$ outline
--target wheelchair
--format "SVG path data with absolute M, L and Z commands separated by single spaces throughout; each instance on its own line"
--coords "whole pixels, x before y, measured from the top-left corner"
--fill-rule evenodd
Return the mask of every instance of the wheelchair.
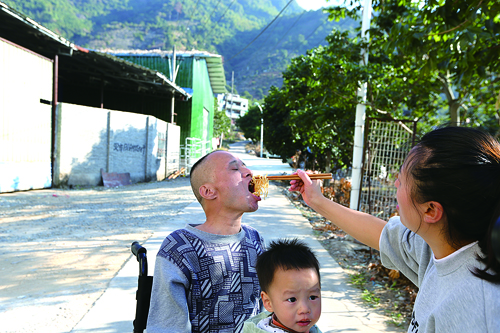
M 136 293 L 136 313 L 133 323 L 134 328 L 133 333 L 143 333 L 146 328 L 149 310 L 153 279 L 153 276 L 148 276 L 147 252 L 146 248 L 142 247 L 137 241 L 134 241 L 131 246 L 131 250 L 139 263 L 138 289 Z M 498 261 L 500 261 L 500 219 L 499 217 L 495 224 L 494 224 L 491 236 L 492 244 L 495 255 Z
M 146 328 L 148 315 L 150 304 L 150 300 L 153 280 L 153 276 L 148 276 L 147 252 L 146 248 L 143 247 L 136 241 L 131 244 L 131 251 L 137 259 L 139 265 L 138 288 L 136 294 L 136 311 L 135 318 L 133 322 L 134 329 L 133 330 L 134 333 L 142 333 Z

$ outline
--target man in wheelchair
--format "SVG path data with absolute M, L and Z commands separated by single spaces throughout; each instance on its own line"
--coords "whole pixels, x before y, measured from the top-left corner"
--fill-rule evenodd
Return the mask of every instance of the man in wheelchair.
M 190 178 L 192 188 L 205 213 L 206 221 L 197 221 L 171 233 L 162 244 L 156 258 L 153 285 L 147 327 L 147 333 L 168 332 L 241 332 L 244 321 L 260 311 L 259 299 L 260 288 L 255 268 L 257 256 L 265 250 L 263 238 L 256 229 L 241 223 L 242 213 L 257 211 L 260 198 L 252 193 L 252 173 L 241 160 L 226 151 L 214 151 L 201 158 L 191 169 Z

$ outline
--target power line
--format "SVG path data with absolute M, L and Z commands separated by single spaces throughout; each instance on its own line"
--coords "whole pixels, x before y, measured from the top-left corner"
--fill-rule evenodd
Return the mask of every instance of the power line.
M 324 21 L 314 29 L 306 38 L 307 41 L 309 38 L 310 37 L 316 32 L 318 28 L 322 26 L 326 21 Z
M 304 10 L 294 23 L 291 26 L 282 37 L 276 44 L 273 48 L 274 49 L 278 48 L 277 47 L 285 37 L 295 25 L 306 11 L 307 10 Z
M 223 14 L 211 29 L 207 34 L 205 38 L 207 39 L 207 38 L 211 36 L 211 33 L 218 24 L 220 21 L 225 15 L 232 5 L 236 0 L 233 0 L 230 5 L 226 8 L 226 10 Z
M 301 17 L 306 11 L 304 11 L 290 27 L 285 34 L 284 34 L 282 39 L 272 48 L 273 50 L 277 48 L 277 47 L 281 41 L 289 32 L 293 27 L 299 20 Z M 265 41 L 260 48 L 255 51 L 252 57 L 247 59 L 242 63 L 247 63 L 253 60 L 254 60 L 257 55 L 257 54 L 265 45 Z M 326 21 L 324 20 L 304 39 L 306 41 L 315 33 L 317 29 L 326 23 Z M 267 40 L 270 36 L 266 39 L 267 42 Z
M 249 43 L 241 50 L 228 60 L 228 61 L 232 59 L 238 55 L 247 48 L 257 39 L 266 31 L 269 27 L 281 14 L 294 0 L 290 0 L 287 4 L 278 14 L 260 33 Z
M 214 6 L 214 8 L 210 14 L 205 22 L 205 23 L 210 20 L 211 17 L 219 5 L 222 0 L 219 0 L 217 4 L 217 5 Z
M 198 9 L 198 4 L 200 0 L 197 0 L 197 1 L 194 7 L 194 11 L 192 15 L 190 15 L 190 19 L 188 25 L 188 27 L 191 22 Z
M 305 38 L 305 42 L 306 41 L 317 31 L 319 27 L 323 26 L 327 21 L 325 20 L 324 20 Z M 262 47 L 256 51 L 254 52 L 252 57 L 249 58 L 241 63 L 239 64 L 245 64 L 250 62 L 253 61 Z M 302 15 L 303 14 L 303 12 L 291 27 L 290 27 L 285 35 L 290 31 L 292 27 L 296 24 Z M 277 49 L 276 48 L 279 43 L 280 42 L 278 42 L 273 49 Z
M 261 43 L 261 45 L 257 51 L 254 52 L 258 52 L 261 48 L 265 46 L 267 41 L 271 36 L 274 31 L 278 25 L 278 24 L 283 17 L 282 15 L 274 25 L 271 31 L 269 31 L 269 32 L 266 39 Z
M 253 56 L 244 61 L 243 62 L 243 63 L 247 63 L 249 61 L 254 59 L 257 54 L 262 48 L 266 46 L 266 43 L 269 39 L 281 20 L 283 19 L 283 16 L 280 16 L 279 18 L 268 33 L 265 40 L 261 43 L 259 47 L 253 52 Z
M 270 38 L 271 34 L 271 32 L 270 32 L 267 37 L 265 41 L 261 43 L 261 45 L 258 49 L 253 52 L 253 56 L 250 58 L 244 61 L 243 63 L 247 63 L 255 59 L 255 58 L 260 51 L 265 45 L 266 47 L 266 41 Z M 285 36 L 298 21 L 300 18 L 306 11 L 304 10 L 294 23 L 291 26 L 285 34 Z M 281 40 L 273 47 L 274 50 Z M 275 26 L 274 26 L 272 32 L 276 28 L 277 24 L 277 22 Z

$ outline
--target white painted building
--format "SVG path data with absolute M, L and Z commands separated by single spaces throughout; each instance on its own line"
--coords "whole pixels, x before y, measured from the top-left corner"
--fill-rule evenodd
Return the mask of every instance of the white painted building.
M 219 110 L 225 110 L 227 116 L 231 118 L 232 124 L 235 124 L 236 119 L 246 114 L 248 110 L 248 99 L 242 98 L 238 95 L 229 93 L 225 94 L 218 94 L 217 97 L 218 102 Z

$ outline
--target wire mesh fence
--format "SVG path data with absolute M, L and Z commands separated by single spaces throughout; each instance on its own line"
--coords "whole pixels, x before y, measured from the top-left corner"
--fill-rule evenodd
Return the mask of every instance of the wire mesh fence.
M 363 172 L 362 185 L 360 193 L 359 210 L 373 215 L 385 220 L 389 219 L 396 211 L 396 190 L 394 183 L 400 168 L 404 160 L 408 154 L 415 141 L 416 122 L 412 121 L 403 121 L 391 119 L 383 119 L 367 118 L 367 124 L 365 142 L 365 151 L 363 165 Z

